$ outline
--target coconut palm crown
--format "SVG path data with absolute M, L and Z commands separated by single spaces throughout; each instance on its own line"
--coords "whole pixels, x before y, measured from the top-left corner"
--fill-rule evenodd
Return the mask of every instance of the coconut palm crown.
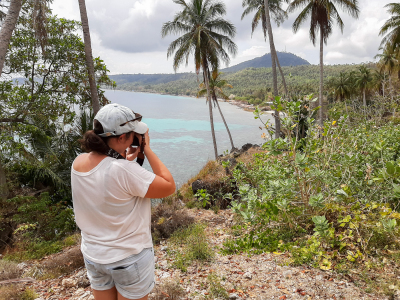
M 380 36 L 384 36 L 381 43 L 381 47 L 382 47 L 386 44 L 391 44 L 394 46 L 400 46 L 400 3 L 390 3 L 386 5 L 385 4 L 385 8 L 388 8 L 388 12 L 393 16 L 390 19 L 385 22 L 380 31 Z
M 175 72 L 184 61 L 188 65 L 190 55 L 193 54 L 196 71 L 198 73 L 203 64 L 207 67 L 211 65 L 212 69 L 218 69 L 220 60 L 228 65 L 230 61 L 229 53 L 235 55 L 237 51 L 237 46 L 231 39 L 236 35 L 236 26 L 220 17 L 226 14 L 225 6 L 222 2 L 211 0 L 173 0 L 173 2 L 182 6 L 183 10 L 177 13 L 172 21 L 164 23 L 162 30 L 162 37 L 172 34 L 181 34 L 181 36 L 172 42 L 168 49 L 167 56 L 171 57 L 175 52 L 173 64 Z
M 326 45 L 328 38 L 332 32 L 333 23 L 336 22 L 343 33 L 344 23 L 337 9 L 338 6 L 353 17 L 358 19 L 359 11 L 358 0 L 295 0 L 288 6 L 288 12 L 292 12 L 297 9 L 302 8 L 303 9 L 294 22 L 292 27 L 295 32 L 297 32 L 301 25 L 311 16 L 310 31 L 309 30 L 310 38 L 314 45 L 316 44 L 317 37 L 317 33 L 319 30 Z
M 265 40 L 267 36 L 267 29 L 265 9 L 265 4 L 264 0 L 243 0 L 242 7 L 245 8 L 242 14 L 241 19 L 243 20 L 245 16 L 255 12 L 252 21 L 252 34 L 253 34 L 261 19 L 262 28 L 264 35 Z M 283 23 L 286 18 L 287 20 L 287 12 L 281 8 L 282 0 L 269 0 L 269 9 L 271 16 L 274 21 L 279 27 L 281 23 Z M 285 0 L 286 3 L 289 0 Z

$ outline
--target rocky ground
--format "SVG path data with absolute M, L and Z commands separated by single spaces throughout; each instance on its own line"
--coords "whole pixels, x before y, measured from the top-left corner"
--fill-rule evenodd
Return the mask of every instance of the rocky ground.
M 188 212 L 198 220 L 207 224 L 206 231 L 210 242 L 216 253 L 212 262 L 206 263 L 195 263 L 184 272 L 171 267 L 171 257 L 168 253 L 169 245 L 167 240 L 155 247 L 156 261 L 156 279 L 157 287 L 148 298 L 153 299 L 217 299 L 210 295 L 208 287 L 209 283 L 209 274 L 213 274 L 221 279 L 220 284 L 227 293 L 229 299 L 351 299 L 389 299 L 382 296 L 369 294 L 352 282 L 351 277 L 344 279 L 333 273 L 305 267 L 291 267 L 285 266 L 286 256 L 266 253 L 249 257 L 247 254 L 235 255 L 223 255 L 218 252 L 218 248 L 222 246 L 223 241 L 229 237 L 229 230 L 233 221 L 233 213 L 229 210 L 219 211 L 217 215 L 213 211 L 192 209 Z M 21 284 L 35 291 L 39 296 L 38 300 L 65 299 L 85 300 L 94 299 L 84 267 L 80 267 L 71 273 L 63 275 L 55 279 L 37 281 L 26 277 Z M 182 289 L 179 297 L 172 295 L 165 287 L 170 281 Z M 37 263 L 26 263 L 21 266 L 26 274 L 35 275 L 33 271 L 37 267 Z M 76 246 L 54 256 L 66 255 L 70 252 L 78 251 Z M 44 259 L 41 264 L 55 258 L 51 256 Z

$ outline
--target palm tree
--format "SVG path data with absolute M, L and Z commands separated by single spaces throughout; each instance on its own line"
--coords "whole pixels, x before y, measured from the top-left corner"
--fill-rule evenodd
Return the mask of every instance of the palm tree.
M 373 77 L 370 69 L 363 65 L 359 67 L 359 71 L 356 78 L 355 83 L 358 88 L 362 91 L 363 99 L 363 106 L 366 107 L 366 93 L 371 84 L 373 80 Z
M 388 8 L 388 12 L 393 15 L 392 16 L 389 20 L 388 19 L 382 27 L 379 34 L 382 36 L 384 36 L 381 43 L 381 48 L 385 45 L 392 45 L 392 47 L 396 47 L 400 45 L 400 3 L 390 3 L 386 5 L 385 4 L 385 8 Z
M 175 72 L 181 64 L 185 62 L 188 66 L 189 56 L 193 53 L 196 73 L 198 74 L 201 67 L 203 71 L 203 76 L 207 91 L 212 136 L 214 146 L 215 158 L 218 159 L 218 154 L 213 121 L 211 97 L 209 84 L 210 80 L 209 75 L 210 70 L 217 70 L 221 60 L 227 64 L 229 63 L 230 59 L 228 52 L 235 55 L 237 51 L 237 45 L 230 39 L 235 36 L 236 30 L 233 24 L 223 19 L 222 16 L 226 14 L 225 4 L 216 0 L 173 0 L 173 2 L 181 6 L 183 10 L 177 13 L 172 21 L 164 23 L 162 29 L 162 37 L 172 34 L 182 34 L 179 38 L 173 41 L 168 48 L 167 57 L 169 57 L 175 53 L 173 63 Z
M 86 62 L 89 80 L 90 89 L 93 111 L 95 116 L 100 109 L 100 105 L 99 100 L 95 78 L 94 66 L 92 53 L 90 33 L 88 20 L 86 8 L 85 0 L 78 0 L 79 4 L 84 38 L 85 50 Z
M 267 24 L 265 11 L 264 4 L 264 0 L 243 0 L 242 5 L 245 9 L 242 14 L 241 19 L 243 19 L 247 15 L 255 11 L 255 14 L 252 21 L 252 36 L 255 29 L 258 25 L 261 19 L 262 28 L 264 35 L 265 41 L 267 37 Z M 279 27 L 287 17 L 287 13 L 281 7 L 282 0 L 269 0 L 269 8 L 272 18 Z M 276 56 L 275 59 L 281 75 L 284 88 L 286 96 L 288 93 L 287 86 L 283 72 L 279 62 L 278 56 Z M 289 0 L 285 0 L 286 2 Z
M 334 77 L 329 80 L 328 81 L 328 85 L 331 89 L 334 95 L 336 100 L 344 101 L 346 99 L 350 97 L 352 88 L 351 80 L 349 78 L 348 74 L 345 72 L 340 72 L 339 77 Z
M 320 109 L 319 114 L 319 120 L 320 126 L 323 126 L 323 82 L 323 45 L 327 43 L 328 38 L 332 32 L 332 26 L 335 21 L 343 33 L 344 24 L 335 5 L 339 6 L 353 17 L 358 18 L 359 13 L 358 0 L 295 0 L 288 6 L 288 11 L 291 12 L 299 8 L 303 9 L 297 17 L 292 26 L 294 33 L 298 31 L 302 23 L 310 16 L 311 20 L 310 27 L 310 38 L 315 47 L 317 37 L 316 36 L 319 30 L 320 38 L 320 77 L 319 100 Z
M 380 72 L 383 73 L 387 72 L 389 76 L 388 75 L 390 89 L 390 93 L 393 100 L 393 95 L 392 76 L 393 72 L 397 70 L 398 71 L 400 72 L 398 56 L 399 56 L 399 53 L 398 48 L 393 47 L 393 44 L 387 44 L 383 50 L 383 54 L 378 54 L 374 57 L 376 58 L 380 58 L 378 65 Z
M 222 73 L 217 71 L 214 71 L 210 77 L 209 87 L 211 91 L 212 97 L 214 101 L 214 104 L 217 106 L 224 124 L 228 133 L 231 145 L 231 149 L 234 149 L 234 145 L 232 137 L 229 129 L 220 107 L 218 101 L 217 97 L 222 98 L 227 101 L 230 98 L 224 93 L 223 89 L 228 87 L 232 89 L 232 85 L 228 84 L 229 83 L 225 80 L 221 79 L 220 77 Z M 201 97 L 207 94 L 207 90 L 205 86 L 204 82 L 199 85 L 200 89 L 200 90 L 197 95 L 197 97 Z

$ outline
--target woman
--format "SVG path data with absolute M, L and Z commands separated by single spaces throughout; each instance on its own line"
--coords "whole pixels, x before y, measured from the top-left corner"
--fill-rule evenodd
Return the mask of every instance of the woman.
M 81 142 L 82 147 L 88 152 L 77 157 L 72 165 L 71 174 L 72 192 L 75 216 L 77 224 L 81 230 L 82 238 L 81 248 L 95 300 L 147 299 L 149 292 L 154 288 L 154 257 L 151 234 L 151 198 L 163 198 L 175 192 L 175 185 L 172 175 L 151 149 L 147 125 L 141 121 L 141 116 L 132 112 L 129 108 L 116 104 L 110 104 L 103 107 L 94 118 L 94 130 L 86 132 Z M 147 171 L 134 161 L 139 153 L 140 147 L 135 148 L 131 146 L 135 136 L 142 142 L 142 134 L 145 138 L 144 152 L 154 173 Z

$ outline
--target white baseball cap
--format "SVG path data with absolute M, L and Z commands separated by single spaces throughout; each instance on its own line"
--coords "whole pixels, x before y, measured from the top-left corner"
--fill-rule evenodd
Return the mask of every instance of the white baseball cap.
M 112 103 L 105 106 L 100 109 L 96 115 L 94 119 L 101 123 L 104 133 L 99 134 L 97 135 L 101 137 L 118 136 L 132 131 L 141 134 L 145 134 L 149 128 L 145 123 L 141 122 L 142 116 L 139 114 L 135 113 L 130 109 L 126 107 L 116 103 Z

